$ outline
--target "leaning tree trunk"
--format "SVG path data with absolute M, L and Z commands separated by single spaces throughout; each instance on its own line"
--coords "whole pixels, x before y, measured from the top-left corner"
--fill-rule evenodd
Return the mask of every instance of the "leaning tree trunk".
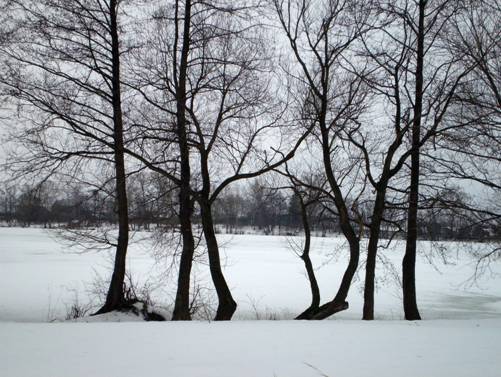
M 105 303 L 101 309 L 95 313 L 100 314 L 115 310 L 121 309 L 125 303 L 124 290 L 124 283 L 126 267 L 126 259 L 129 237 L 128 202 L 126 188 L 126 179 L 124 155 L 123 120 L 121 104 L 120 69 L 120 56 L 117 17 L 117 0 L 110 0 L 110 26 L 112 46 L 112 98 L 114 130 L 114 157 L 116 181 L 116 195 L 119 226 L 117 245 L 113 272 Z
M 212 213 L 210 204 L 208 198 L 204 198 L 200 200 L 202 226 L 205 239 L 206 240 L 210 271 L 212 279 L 218 298 L 218 306 L 215 318 L 216 321 L 231 320 L 234 313 L 236 311 L 237 305 L 232 296 L 229 288 L 226 282 L 221 266 L 220 256 L 217 238 L 215 233 Z
M 333 300 L 319 307 L 317 311 L 312 315 L 310 319 L 320 320 L 328 317 L 338 312 L 348 309 L 349 305 L 347 301 L 346 301 L 352 281 L 358 267 L 360 251 L 359 241 L 351 239 L 352 240 L 348 240 L 350 253 L 349 262 L 342 279 L 341 284 L 336 295 Z
M 311 231 L 308 217 L 307 208 L 302 198 L 299 196 L 301 212 L 301 216 L 303 227 L 305 240 L 303 250 L 301 257 L 304 263 L 310 285 L 310 287 L 312 298 L 310 306 L 295 318 L 298 319 L 308 319 L 318 310 L 320 303 L 320 291 L 309 253 L 311 244 Z
M 176 99 L 177 105 L 176 114 L 177 124 L 176 131 L 178 140 L 180 155 L 180 175 L 179 198 L 179 219 L 183 245 L 180 260 L 178 283 L 172 320 L 191 320 L 190 307 L 190 278 L 195 248 L 191 219 L 193 210 L 190 181 L 191 177 L 190 160 L 190 155 L 187 134 L 186 107 L 186 81 L 188 61 L 188 55 L 190 47 L 191 0 L 187 0 L 185 4 L 185 9 L 183 35 L 183 42 L 179 72 L 178 85 L 176 92 L 177 97 Z
M 419 5 L 419 20 L 417 40 L 417 60 L 415 77 L 416 77 L 415 99 L 414 106 L 414 117 L 412 127 L 411 175 L 407 228 L 406 249 L 402 264 L 403 294 L 403 302 L 405 318 L 408 320 L 421 320 L 417 305 L 415 278 L 415 266 L 417 246 L 417 236 L 418 230 L 417 223 L 419 188 L 420 160 L 420 135 L 422 114 L 423 98 L 423 70 L 424 42 L 425 30 L 424 23 L 426 0 L 420 0 Z

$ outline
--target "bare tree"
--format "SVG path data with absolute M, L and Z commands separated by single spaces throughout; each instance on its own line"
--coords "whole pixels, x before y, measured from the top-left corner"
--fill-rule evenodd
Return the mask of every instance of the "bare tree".
M 213 204 L 224 189 L 234 182 L 260 176 L 292 158 L 296 150 L 309 131 L 303 131 L 288 149 L 280 148 L 279 141 L 271 156 L 259 150 L 265 136 L 280 137 L 275 131 L 279 128 L 283 105 L 273 100 L 270 85 L 272 80 L 270 62 L 258 25 L 245 21 L 255 15 L 258 8 L 233 2 L 220 17 L 211 17 L 197 23 L 198 33 L 207 33 L 204 37 L 208 41 L 199 60 L 201 74 L 194 81 L 198 85 L 192 87 L 189 109 L 191 120 L 195 127 L 196 141 L 200 162 L 201 187 L 195 196 L 200 206 L 202 224 L 207 247 L 212 278 L 218 295 L 219 304 L 215 320 L 229 320 L 237 308 L 222 273 L 217 239 L 214 231 Z M 224 165 L 225 169 L 217 168 Z
M 342 232 L 348 242 L 350 250 L 350 259 L 337 293 L 332 301 L 319 307 L 317 311 L 308 317 L 318 319 L 325 318 L 348 307 L 346 300 L 352 280 L 358 266 L 360 251 L 360 236 L 351 217 L 347 197 L 343 190 L 350 191 L 343 183 L 346 176 L 357 167 L 351 163 L 343 173 L 343 168 L 334 166 L 333 159 L 341 141 L 338 137 L 341 130 L 351 128 L 359 123 L 358 118 L 365 107 L 366 93 L 362 80 L 344 68 L 343 64 L 349 55 L 351 46 L 364 31 L 357 26 L 368 16 L 361 3 L 344 1 L 282 1 L 274 0 L 273 4 L 279 21 L 295 60 L 292 76 L 297 77 L 297 85 L 305 89 L 302 94 L 303 103 L 299 117 L 315 124 L 315 135 L 318 141 L 326 178 L 329 184 L 330 195 L 334 203 Z M 336 157 L 336 161 L 340 162 L 341 158 Z
M 144 104 L 153 111 L 145 114 L 144 110 L 139 114 L 141 155 L 136 157 L 151 169 L 165 175 L 177 185 L 185 203 L 180 209 L 181 229 L 184 238 L 181 256 L 177 306 L 185 308 L 174 311 L 174 318 L 188 319 L 189 274 L 194 251 L 187 219 L 192 217 L 194 202 L 199 204 L 211 275 L 219 298 L 216 320 L 230 320 L 236 307 L 222 271 L 218 245 L 214 227 L 213 205 L 224 189 L 234 182 L 259 176 L 290 159 L 309 131 L 302 130 L 289 148 L 281 145 L 279 122 L 284 104 L 273 100 L 270 95 L 271 85 L 267 78 L 272 78 L 267 53 L 258 27 L 251 17 L 259 8 L 251 3 L 216 1 L 212 2 L 175 2 L 173 18 L 166 7 L 159 9 L 155 15 L 157 27 L 144 53 L 140 55 L 137 70 L 138 80 L 130 85 L 142 94 Z M 277 147 L 272 152 L 260 150 L 263 137 L 277 138 Z M 163 117 L 171 120 L 162 127 L 155 126 Z M 148 155 L 152 151 L 162 150 L 161 154 Z M 179 126 L 180 120 L 184 123 L 182 135 Z M 186 208 L 189 198 L 191 202 L 189 212 Z M 174 151 L 174 146 L 179 146 L 179 152 Z
M 45 171 L 49 175 L 61 170 L 66 165 L 76 169 L 84 160 L 102 161 L 112 164 L 114 169 L 116 202 L 119 227 L 114 268 L 105 304 L 97 313 L 102 313 L 121 308 L 125 303 L 123 288 L 128 240 L 128 211 L 124 154 L 124 121 L 122 111 L 121 58 L 124 52 L 120 22 L 122 8 L 119 0 L 67 1 L 62 0 L 26 1 L 9 1 L 10 11 L 16 22 L 6 24 L 8 40 L 1 52 L 4 67 L 1 74 L 1 80 L 7 95 L 18 104 L 19 119 L 27 123 L 26 132 L 19 132 L 18 136 L 25 146 L 25 153 L 15 164 L 28 173 Z
M 192 4 L 191 0 L 185 1 L 182 35 L 182 41 L 181 54 L 179 64 L 179 71 L 174 70 L 176 105 L 176 134 L 179 146 L 180 166 L 179 199 L 179 217 L 182 237 L 183 239 L 183 248 L 181 256 L 178 281 L 178 287 L 173 315 L 173 320 L 185 320 L 190 319 L 189 308 L 189 285 L 192 261 L 195 248 L 194 240 L 192 230 L 191 218 L 193 210 L 193 204 L 191 196 L 191 188 L 190 181 L 191 177 L 190 158 L 190 152 L 188 142 L 188 135 L 189 129 L 186 116 L 188 62 L 191 45 L 191 37 L 190 33 L 192 12 Z M 176 28 L 178 23 L 179 2 L 176 0 Z M 177 44 L 178 35 L 176 34 L 176 43 Z M 174 67 L 178 67 L 176 61 Z
M 376 258 L 381 223 L 384 219 L 385 208 L 392 207 L 397 203 L 402 203 L 402 199 L 397 199 L 399 193 L 408 194 L 406 251 L 403 262 L 404 313 L 407 319 L 420 319 L 417 307 L 415 279 L 416 242 L 418 235 L 418 218 L 421 156 L 430 142 L 436 139 L 440 133 L 447 129 L 444 119 L 450 111 L 452 100 L 468 70 L 459 67 L 457 58 L 447 53 L 440 39 L 448 29 L 451 17 L 460 11 L 460 4 L 447 1 L 434 2 L 431 6 L 429 1 L 403 1 L 392 4 L 379 5 L 375 8 L 380 21 L 373 25 L 375 32 L 369 37 L 362 40 L 365 53 L 372 68 L 370 73 L 368 83 L 378 96 L 385 98 L 381 104 L 394 111 L 390 121 L 394 130 L 394 139 L 385 152 L 379 180 L 374 180 L 369 161 L 374 157 L 365 147 L 364 142 L 348 137 L 362 152 L 366 163 L 369 181 L 376 190 L 368 252 L 364 298 L 364 319 L 374 319 L 374 285 Z M 410 185 L 405 185 L 406 164 L 410 158 Z M 392 193 L 388 203 L 384 204 L 388 188 Z
M 452 104 L 453 110 L 446 119 L 450 127 L 436 141 L 436 148 L 440 153 L 427 153 L 425 158 L 430 161 L 426 167 L 429 174 L 437 177 L 439 190 L 448 190 L 451 185 L 460 185 L 469 188 L 472 195 L 464 200 L 458 201 L 446 201 L 436 198 L 433 203 L 441 207 L 467 214 L 467 219 L 465 227 L 486 229 L 490 239 L 495 241 L 489 251 L 482 247 L 475 253 L 478 257 L 477 273 L 484 271 L 490 262 L 499 256 L 499 239 L 496 243 L 496 229 L 501 219 L 501 209 L 498 204 L 501 187 L 501 181 L 498 172 L 501 167 L 501 117 L 500 104 L 501 63 L 500 54 L 501 48 L 499 24 L 501 19 L 501 8 L 497 1 L 482 0 L 480 1 L 464 1 L 462 11 L 456 14 L 452 20 L 449 33 L 443 37 L 450 53 L 456 56 L 468 74 L 457 90 Z

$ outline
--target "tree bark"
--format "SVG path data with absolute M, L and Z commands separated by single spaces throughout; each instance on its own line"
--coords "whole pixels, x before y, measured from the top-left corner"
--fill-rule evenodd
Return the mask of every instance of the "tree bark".
M 322 107 L 320 111 L 319 122 L 324 170 L 331 189 L 333 193 L 335 205 L 339 214 L 339 221 L 342 232 L 348 242 L 350 251 L 349 262 L 342 279 L 340 286 L 336 295 L 333 300 L 321 306 L 310 315 L 309 319 L 324 319 L 340 311 L 348 309 L 349 306 L 346 300 L 352 281 L 358 267 L 360 252 L 360 242 L 350 221 L 348 210 L 341 190 L 337 181 L 332 167 L 330 149 L 330 142 L 326 123 L 327 103 L 327 86 L 324 82 L 324 96 L 322 99 Z
M 218 296 L 218 306 L 215 318 L 216 321 L 231 320 L 234 313 L 236 311 L 237 305 L 232 296 L 229 288 L 226 282 L 221 266 L 219 249 L 216 235 L 214 230 L 214 226 L 211 206 L 207 197 L 200 201 L 202 225 L 206 242 L 209 259 L 209 264 L 212 280 Z
M 335 205 L 339 213 L 339 221 L 342 232 L 348 242 L 350 253 L 349 262 L 342 279 L 340 286 L 336 295 L 332 301 L 321 306 L 313 315 L 310 319 L 324 319 L 342 310 L 346 310 L 349 306 L 346 300 L 352 281 L 358 267 L 360 252 L 360 242 L 350 221 L 347 207 L 342 193 L 337 181 L 332 167 L 330 151 L 330 141 L 328 135 L 328 130 L 325 121 L 327 102 L 324 98 L 319 124 L 320 123 L 321 138 L 324 168 L 326 176 L 334 196 Z M 324 89 L 325 93 L 328 91 Z
M 191 177 L 190 160 L 190 154 L 187 136 L 186 105 L 186 81 L 188 61 L 188 55 L 190 47 L 191 0 L 186 0 L 185 7 L 183 34 L 183 41 L 179 71 L 178 84 L 176 90 L 176 100 L 177 104 L 176 111 L 176 117 L 177 123 L 176 127 L 180 156 L 180 176 L 179 199 L 179 216 L 182 239 L 183 243 L 179 269 L 178 284 L 172 320 L 191 320 L 190 307 L 190 278 L 195 247 L 191 220 L 193 209 L 190 181 Z
M 303 312 L 296 317 L 296 319 L 308 319 L 312 314 L 318 310 L 320 303 L 320 291 L 309 253 L 311 244 L 311 231 L 308 217 L 307 208 L 303 199 L 298 194 L 300 202 L 301 216 L 303 226 L 305 241 L 301 258 L 303 260 L 309 281 L 312 298 L 310 306 Z
M 419 20 L 417 40 L 417 55 L 416 70 L 415 74 L 416 82 L 414 106 L 414 117 L 412 127 L 411 175 L 407 224 L 407 228 L 406 249 L 402 264 L 403 292 L 403 302 L 405 317 L 408 320 L 417 320 L 421 319 L 417 306 L 415 276 L 415 266 L 417 246 L 417 236 L 418 230 L 417 223 L 419 192 L 420 156 L 420 139 L 423 99 L 423 76 L 424 42 L 425 32 L 424 23 L 425 11 L 427 0 L 420 0 L 419 5 Z
M 364 293 L 363 320 L 374 320 L 374 301 L 375 279 L 375 272 L 379 239 L 380 237 L 380 231 L 385 205 L 384 206 L 386 186 L 383 190 L 378 190 L 374 206 L 373 213 L 371 220 L 369 244 L 368 243 Z
M 128 202 L 126 188 L 126 177 L 124 155 L 123 121 L 121 99 L 120 55 L 118 30 L 117 15 L 117 0 L 110 0 L 110 26 L 112 46 L 112 97 L 114 132 L 114 157 L 116 181 L 116 191 L 117 209 L 119 225 L 117 246 L 116 250 L 113 273 L 107 295 L 105 305 L 95 314 L 99 314 L 119 309 L 125 304 L 124 289 L 124 283 L 126 267 L 126 258 L 129 236 Z
M 356 241 L 348 241 L 350 253 L 349 262 L 342 279 L 341 284 L 336 295 L 332 301 L 320 306 L 310 319 L 320 320 L 324 319 L 338 312 L 349 309 L 349 305 L 346 299 L 354 276 L 358 267 L 360 251 L 358 238 Z

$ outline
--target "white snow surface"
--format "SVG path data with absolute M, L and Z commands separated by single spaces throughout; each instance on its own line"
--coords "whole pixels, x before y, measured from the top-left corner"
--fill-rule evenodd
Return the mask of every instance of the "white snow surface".
M 96 296 L 88 292 L 93 290 L 96 274 L 109 279 L 113 253 L 103 252 L 85 252 L 57 242 L 50 232 L 42 229 L 0 228 L 0 321 L 14 321 L 43 322 L 64 318 L 66 311 L 77 299 L 80 304 L 85 304 L 92 299 L 97 306 Z M 249 235 L 219 235 L 226 278 L 238 305 L 235 319 L 291 319 L 309 305 L 311 298 L 303 263 L 289 248 L 288 237 Z M 501 261 L 492 264 L 490 270 L 474 285 L 470 279 L 474 272 L 475 260 L 470 254 L 472 248 L 488 246 L 450 243 L 435 244 L 420 241 L 416 271 L 419 306 L 424 319 L 462 319 L 501 318 Z M 131 244 L 128 257 L 129 270 L 138 286 L 149 284 L 153 301 L 162 308 L 172 305 L 176 283 L 176 266 L 170 275 L 166 275 L 166 266 L 171 265 L 169 260 L 154 258 L 152 242 L 143 239 L 149 234 L 139 233 L 133 238 L 142 240 Z M 375 319 L 403 319 L 401 289 L 397 281 L 405 244 L 398 240 L 390 249 L 380 249 L 379 255 L 392 263 L 394 269 L 378 260 L 377 287 L 375 302 Z M 313 238 L 311 256 L 315 267 L 323 302 L 332 298 L 338 289 L 348 258 L 347 247 L 341 238 L 319 238 Z M 349 310 L 336 314 L 337 319 L 360 319 L 362 313 L 364 270 L 362 254 L 358 275 L 348 296 Z M 203 261 L 194 266 L 194 281 L 204 288 L 203 293 L 214 293 L 207 266 Z M 438 247 L 445 248 L 446 265 L 436 251 Z
M 110 258 L 107 252 L 80 252 L 62 245 L 42 229 L 0 228 L 0 377 L 107 377 L 150 376 L 189 377 L 256 377 L 260 376 L 397 377 L 501 377 L 501 262 L 495 262 L 483 277 L 474 284 L 469 280 L 475 268 L 475 259 L 470 254 L 472 248 L 485 246 L 451 243 L 436 244 L 419 242 L 420 255 L 417 262 L 417 284 L 419 305 L 424 321 L 402 322 L 401 295 L 397 281 L 404 244 L 397 242 L 393 248 L 380 250 L 387 263 L 378 262 L 378 286 L 375 303 L 376 321 L 360 321 L 362 304 L 363 260 L 348 299 L 351 308 L 327 321 L 287 321 L 309 305 L 310 295 L 302 261 L 289 249 L 286 237 L 252 235 L 219 237 L 223 247 L 226 277 L 239 306 L 234 321 L 225 323 L 203 321 L 185 322 L 143 322 L 133 315 L 114 314 L 81 319 L 76 322 L 61 322 L 68 308 L 77 300 L 84 305 L 94 296 L 90 292 L 96 272 L 105 278 L 109 272 Z M 153 301 L 165 310 L 172 303 L 175 274 L 165 275 L 166 263 L 153 258 L 151 242 L 142 241 L 131 245 L 129 257 L 129 268 L 138 284 L 149 283 Z M 312 258 L 316 268 L 323 301 L 331 298 L 336 291 L 347 261 L 347 249 L 341 238 L 316 238 L 313 243 Z M 211 289 L 207 265 L 200 263 L 195 268 L 196 282 L 202 286 Z M 443 248 L 445 259 L 436 257 L 429 261 L 437 246 Z M 286 319 L 280 321 L 248 319 Z M 146 236 L 138 233 L 136 239 Z
M 277 321 L 239 321 L 228 323 L 179 322 L 151 323 L 62 323 L 52 324 L 0 323 L 0 363 L 2 377 L 122 377 L 153 376 L 192 377 L 316 377 L 324 375 L 331 377 L 499 377 L 501 373 L 500 347 L 501 320 L 437 320 L 407 323 L 402 321 L 325 321 L 321 322 Z

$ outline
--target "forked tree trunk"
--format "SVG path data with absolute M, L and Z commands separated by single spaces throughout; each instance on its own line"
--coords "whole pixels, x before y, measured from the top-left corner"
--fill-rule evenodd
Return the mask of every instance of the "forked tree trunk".
M 330 147 L 331 146 L 328 135 L 328 130 L 325 121 L 325 117 L 327 105 L 327 100 L 324 98 L 322 102 L 322 107 L 320 119 L 320 126 L 322 146 L 324 170 L 331 189 L 333 191 L 335 204 L 339 214 L 339 221 L 342 232 L 348 242 L 350 251 L 349 262 L 342 279 L 340 286 L 336 295 L 333 300 L 319 307 L 309 319 L 324 319 L 340 311 L 346 310 L 349 306 L 346 300 L 352 281 L 358 267 L 360 252 L 360 241 L 350 221 L 348 210 L 341 190 L 335 177 L 331 162 Z
M 348 240 L 350 252 L 349 262 L 342 279 L 341 284 L 336 295 L 332 301 L 320 306 L 318 310 L 314 314 L 311 319 L 319 320 L 324 319 L 338 312 L 349 309 L 349 303 L 346 301 L 352 281 L 358 267 L 360 251 L 359 241 L 357 240 Z

